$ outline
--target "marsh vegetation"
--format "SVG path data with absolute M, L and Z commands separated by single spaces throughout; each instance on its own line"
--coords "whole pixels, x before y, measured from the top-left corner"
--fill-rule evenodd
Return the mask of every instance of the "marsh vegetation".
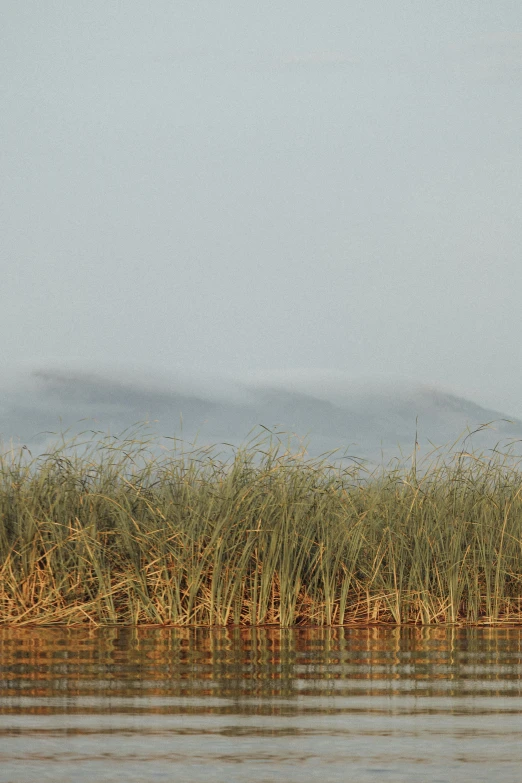
M 91 434 L 34 459 L 25 451 L 5 451 L 0 462 L 0 618 L 3 623 L 59 623 L 211 625 L 339 625 L 356 623 L 493 624 L 519 622 L 522 618 L 522 472 L 510 453 L 473 454 L 461 448 L 433 454 L 419 466 L 414 459 L 406 466 L 394 463 L 372 472 L 364 465 L 326 457 L 314 459 L 290 450 L 274 436 L 256 440 L 226 456 L 213 449 L 187 449 L 174 442 L 166 451 L 135 432 L 116 438 Z

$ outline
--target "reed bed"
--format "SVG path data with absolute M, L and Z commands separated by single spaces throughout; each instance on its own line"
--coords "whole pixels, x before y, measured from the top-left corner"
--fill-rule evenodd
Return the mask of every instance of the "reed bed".
M 226 457 L 211 449 L 185 449 L 175 442 L 168 451 L 132 432 L 120 437 L 85 436 L 33 460 L 26 450 L 5 452 L 0 459 L 0 623 L 13 624 L 93 623 L 198 626 L 252 625 L 441 624 L 485 624 L 518 623 L 522 621 L 522 477 L 518 462 L 509 453 L 474 454 L 461 450 L 434 454 L 419 467 L 414 458 L 408 467 L 394 463 L 373 472 L 354 462 L 335 462 L 331 456 L 311 460 L 302 452 L 294 453 L 274 437 L 253 441 Z

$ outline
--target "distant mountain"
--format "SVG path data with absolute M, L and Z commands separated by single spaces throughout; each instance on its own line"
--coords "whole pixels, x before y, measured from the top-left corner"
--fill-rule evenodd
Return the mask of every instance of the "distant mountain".
M 209 384 L 196 392 L 182 384 L 154 383 L 148 380 L 137 381 L 95 373 L 48 370 L 35 372 L 17 387 L 2 392 L 0 408 L 0 431 L 4 444 L 11 439 L 41 450 L 54 434 L 68 429 L 73 433 L 88 429 L 110 431 L 115 434 L 136 423 L 147 421 L 157 434 L 180 437 L 201 443 L 243 443 L 250 432 L 261 425 L 269 429 L 306 439 L 309 451 L 316 454 L 336 449 L 354 456 L 375 461 L 389 458 L 401 449 L 406 456 L 413 450 L 416 434 L 423 452 L 433 446 L 446 445 L 488 423 L 492 424 L 474 435 L 469 441 L 476 449 L 492 448 L 496 443 L 522 439 L 522 422 L 476 404 L 464 398 L 430 388 L 390 388 L 374 386 L 337 388 L 330 392 L 327 383 L 316 392 L 294 384 L 237 384 L 224 391 Z

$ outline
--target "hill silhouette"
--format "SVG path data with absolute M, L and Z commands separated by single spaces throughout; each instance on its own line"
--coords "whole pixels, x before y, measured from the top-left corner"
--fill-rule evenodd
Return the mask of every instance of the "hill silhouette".
M 144 378 L 137 380 L 100 373 L 50 369 L 34 371 L 16 386 L 3 392 L 0 410 L 0 431 L 4 444 L 11 439 L 42 449 L 54 433 L 68 429 L 72 433 L 87 429 L 118 432 L 138 422 L 148 421 L 155 432 L 192 441 L 197 437 L 199 443 L 240 443 L 257 426 L 307 439 L 309 452 L 316 454 L 336 449 L 373 461 L 399 453 L 411 453 L 417 436 L 421 450 L 451 443 L 464 433 L 479 430 L 470 438 L 475 448 L 485 449 L 522 438 L 522 422 L 456 395 L 429 387 L 349 386 L 329 390 L 327 380 L 319 392 L 295 384 L 271 383 L 229 384 L 228 388 L 214 388 L 211 382 L 196 389 L 185 383 L 157 382 Z

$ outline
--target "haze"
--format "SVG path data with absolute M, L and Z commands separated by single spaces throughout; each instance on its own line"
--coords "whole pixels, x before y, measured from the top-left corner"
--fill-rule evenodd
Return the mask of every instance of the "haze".
M 71 2 L 1 2 L 1 263 L 0 356 L 7 380 L 17 368 L 109 368 L 109 373 L 215 376 L 269 383 L 276 377 L 323 378 L 326 387 L 337 372 L 354 380 L 372 378 L 443 387 L 489 408 L 522 417 L 521 246 L 522 9 L 519 0 L 421 3 L 403 2 L 201 2 Z

